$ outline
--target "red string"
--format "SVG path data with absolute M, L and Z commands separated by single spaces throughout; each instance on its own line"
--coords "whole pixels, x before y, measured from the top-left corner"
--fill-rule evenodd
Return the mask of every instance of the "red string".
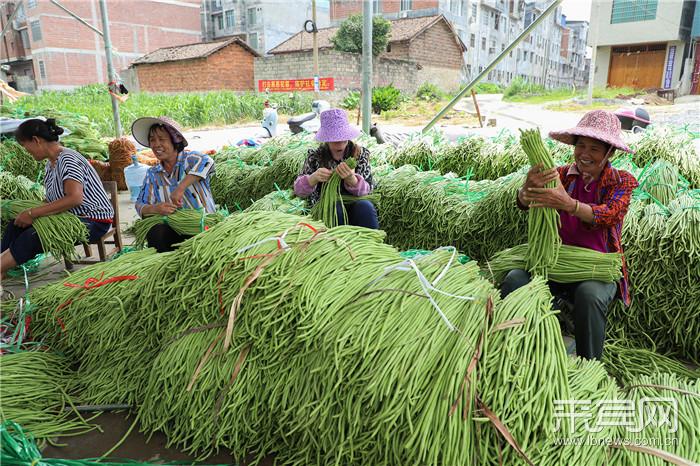
M 104 271 L 99 278 L 89 278 L 85 280 L 84 284 L 81 285 L 69 283 L 65 283 L 64 286 L 75 288 L 91 289 L 103 286 L 104 285 L 117 282 L 129 280 L 135 280 L 139 277 L 135 275 L 127 275 L 111 277 L 103 281 Z

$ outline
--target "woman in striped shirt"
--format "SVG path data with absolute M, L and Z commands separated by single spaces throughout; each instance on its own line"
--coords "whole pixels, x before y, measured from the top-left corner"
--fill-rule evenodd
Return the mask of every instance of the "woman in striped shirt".
M 167 117 L 153 118 L 148 117 L 136 120 L 132 126 L 132 136 L 143 146 L 150 147 L 160 163 L 148 170 L 138 198 L 135 205 L 138 214 L 142 217 L 154 215 L 168 215 L 180 208 L 203 209 L 209 213 L 215 212 L 215 205 L 210 188 L 210 178 L 214 171 L 214 159 L 201 153 L 183 150 L 188 144 L 176 122 Z M 151 228 L 147 234 L 148 245 L 161 252 L 174 250 L 174 245 L 182 242 L 189 237 L 176 233 L 168 224 L 160 224 Z
M 0 266 L 3 277 L 10 268 L 28 261 L 43 251 L 40 240 L 32 224 L 36 218 L 68 211 L 78 216 L 88 229 L 90 241 L 95 241 L 110 229 L 114 215 L 113 207 L 95 170 L 81 154 L 71 149 L 63 147 L 59 142 L 59 135 L 63 133 L 63 129 L 56 125 L 55 119 L 32 119 L 24 122 L 16 129 L 15 138 L 31 155 L 37 161 L 46 160 L 44 182 L 46 193 L 46 202 L 40 206 L 21 212 L 13 222 L 7 226 L 2 238 L 2 251 Z

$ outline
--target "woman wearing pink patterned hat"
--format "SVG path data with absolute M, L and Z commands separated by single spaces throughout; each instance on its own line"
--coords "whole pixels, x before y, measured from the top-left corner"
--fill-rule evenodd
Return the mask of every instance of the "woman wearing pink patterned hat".
M 621 123 L 613 113 L 602 110 L 595 110 L 585 114 L 576 127 L 567 130 L 550 132 L 550 137 L 574 147 L 575 163 L 544 171 L 539 165 L 529 169 L 524 186 L 518 191 L 517 202 L 521 209 L 549 207 L 559 210 L 561 222 L 559 232 L 563 244 L 588 248 L 602 252 L 616 252 L 622 254 L 621 235 L 623 220 L 628 210 L 632 192 L 639 185 L 631 173 L 613 168 L 609 161 L 615 150 L 632 152 L 621 138 Z M 555 296 L 573 300 L 575 333 L 577 354 L 588 359 L 600 359 L 602 355 L 608 305 L 618 295 L 627 306 L 630 302 L 627 272 L 623 256 L 623 277 L 618 284 L 590 280 L 577 283 L 565 284 L 550 282 L 550 288 Z M 530 278 L 526 270 L 511 270 L 502 284 L 501 295 L 505 296 L 528 282 Z M 557 180 L 556 188 L 545 188 L 546 183 Z
M 358 197 L 365 196 L 372 191 L 373 183 L 368 150 L 351 141 L 360 135 L 360 131 L 349 124 L 345 111 L 341 109 L 327 109 L 320 114 L 321 126 L 315 138 L 322 143 L 317 149 L 310 149 L 301 172 L 294 184 L 294 191 L 297 196 L 307 198 L 312 207 L 320 198 L 321 185 L 329 180 L 334 170 L 342 178 L 341 189 L 344 194 Z M 368 200 L 358 200 L 345 205 L 349 224 L 374 229 L 379 229 L 377 212 L 373 204 Z M 356 167 L 352 170 L 345 161 L 351 158 L 356 158 Z M 339 204 L 338 220 L 342 224 L 343 216 Z

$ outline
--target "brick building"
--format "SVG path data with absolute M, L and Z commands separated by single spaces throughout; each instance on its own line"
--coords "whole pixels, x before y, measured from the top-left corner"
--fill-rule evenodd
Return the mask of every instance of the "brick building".
M 159 49 L 136 60 L 131 66 L 136 72 L 139 90 L 155 92 L 176 92 L 217 90 L 224 89 L 238 91 L 248 91 L 254 89 L 254 58 L 261 56 L 240 38 L 232 38 L 227 40 L 205 43 L 198 43 Z
M 0 63 L 9 65 L 12 75 L 25 77 L 22 82 L 33 90 L 67 89 L 86 84 L 108 81 L 103 42 L 98 35 L 47 0 L 0 0 L 0 14 L 4 26 L 10 12 L 16 8 L 21 8 L 3 43 L 0 59 Z M 127 69 L 131 62 L 145 54 L 162 47 L 199 41 L 201 36 L 200 13 L 200 0 L 111 0 L 107 2 L 115 70 Z M 64 6 L 98 29 L 102 29 L 98 0 L 61 0 Z
M 444 16 L 436 16 L 402 19 L 391 21 L 391 32 L 387 50 L 374 60 L 373 84 L 378 85 L 393 84 L 403 91 L 412 93 L 424 82 L 432 82 L 446 90 L 455 90 L 459 85 L 464 72 L 462 55 L 466 48 Z M 312 34 L 302 31 L 268 52 L 272 56 L 256 59 L 255 68 L 255 79 L 286 79 L 307 78 L 312 76 Z M 319 71 L 322 76 L 333 76 L 337 90 L 359 89 L 361 74 L 360 56 L 334 51 L 331 40 L 339 28 L 333 27 L 318 30 Z

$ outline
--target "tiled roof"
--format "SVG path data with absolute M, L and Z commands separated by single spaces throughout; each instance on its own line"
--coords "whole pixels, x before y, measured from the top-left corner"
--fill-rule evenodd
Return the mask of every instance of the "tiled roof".
M 412 39 L 429 27 L 441 20 L 446 22 L 451 27 L 445 18 L 441 15 L 412 18 L 399 19 L 391 21 L 391 30 L 389 43 L 406 41 Z M 312 34 L 304 31 L 301 31 L 269 51 L 270 54 L 278 54 L 303 51 L 307 51 L 312 49 Z M 317 37 L 319 49 L 329 48 L 333 47 L 331 39 L 337 32 L 340 27 L 331 27 L 318 30 Z
M 161 48 L 143 56 L 133 62 L 133 65 L 158 63 L 193 59 L 206 57 L 219 50 L 233 43 L 237 43 L 255 56 L 260 56 L 258 53 L 239 38 L 235 37 L 233 38 L 220 41 L 202 43 L 198 43 L 169 47 Z

